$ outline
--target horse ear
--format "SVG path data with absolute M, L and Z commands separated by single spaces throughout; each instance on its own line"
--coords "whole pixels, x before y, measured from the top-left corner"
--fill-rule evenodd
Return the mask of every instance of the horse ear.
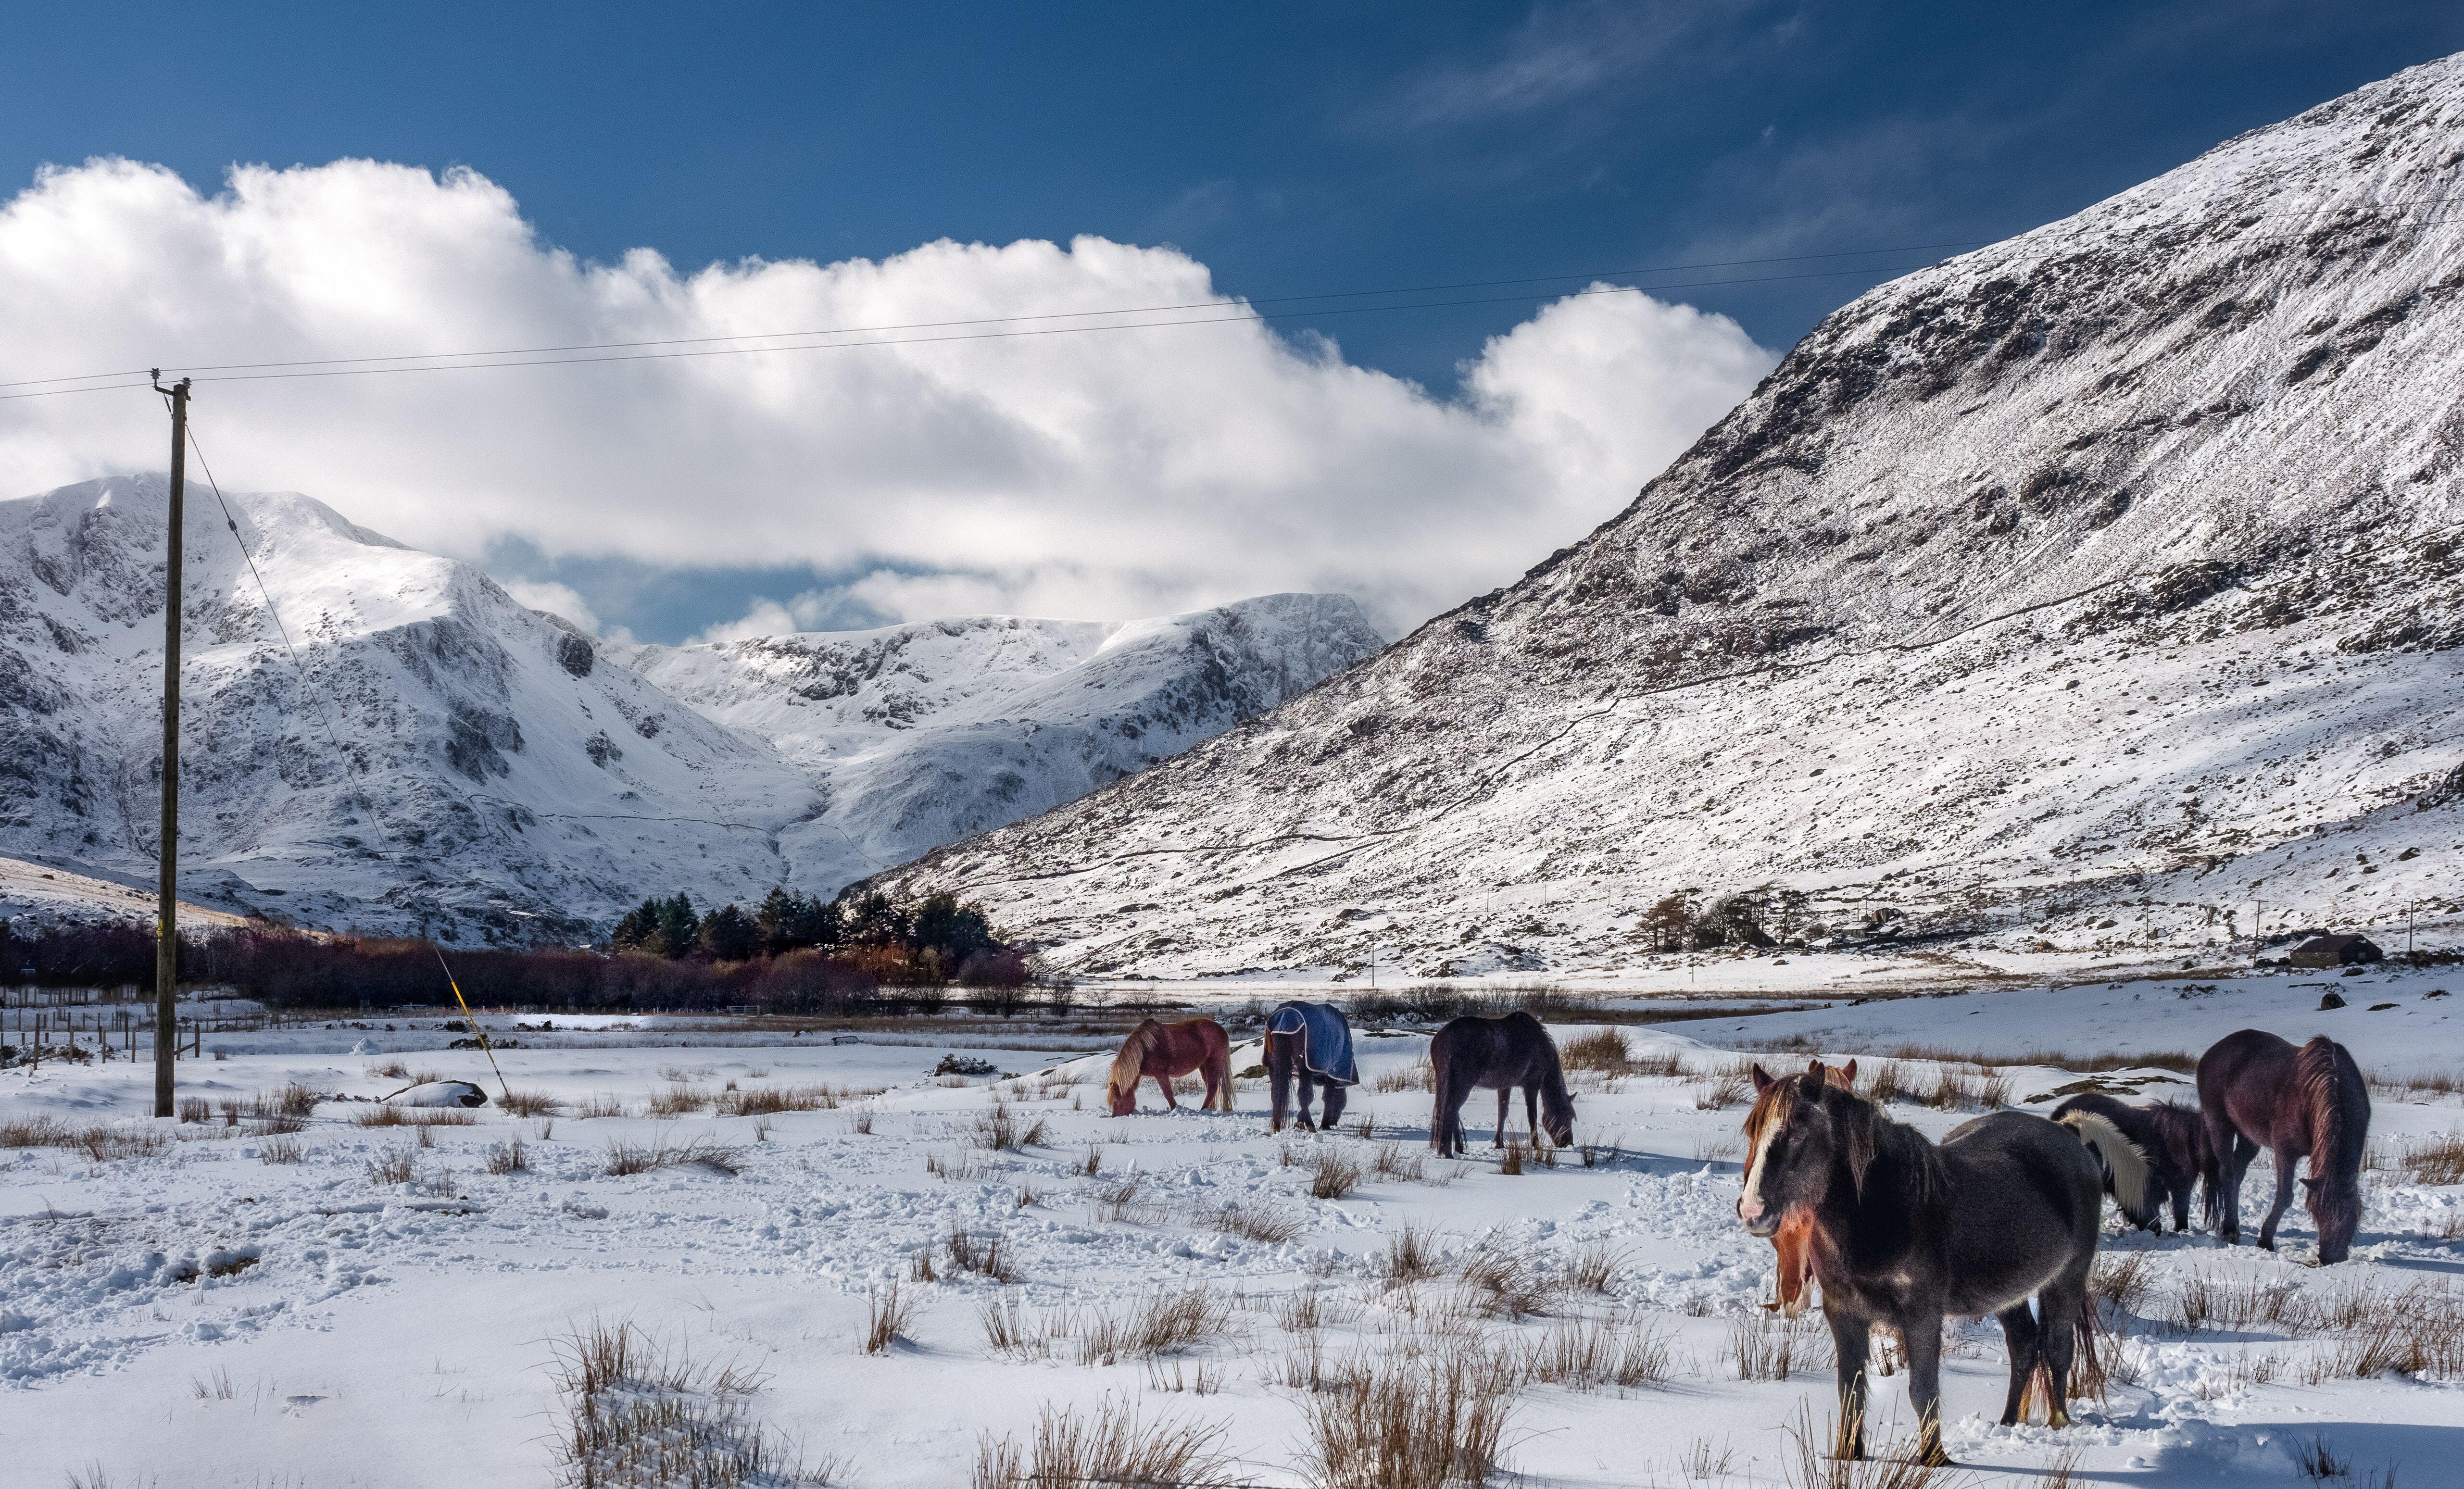
M 1852 1085 L 1856 1080 L 1858 1071 L 1858 1062 L 1855 1059 L 1851 1059 L 1840 1068 L 1840 1073 L 1844 1081 Z
M 1819 1057 L 1810 1060 L 1806 1074 L 1818 1082 L 1822 1081 L 1825 1076 L 1825 1068 Z
M 1774 1084 L 1774 1080 L 1758 1062 L 1751 1065 L 1750 1076 L 1758 1094 L 1767 1090 Z

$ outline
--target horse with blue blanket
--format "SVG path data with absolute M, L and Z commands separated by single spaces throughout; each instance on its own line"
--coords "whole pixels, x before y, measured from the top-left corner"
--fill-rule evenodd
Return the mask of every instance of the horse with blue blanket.
M 1298 1078 L 1297 1126 L 1306 1130 L 1321 1126 L 1310 1119 L 1312 1083 L 1323 1089 L 1323 1128 L 1335 1128 L 1347 1103 L 1347 1088 L 1358 1081 L 1348 1022 L 1340 1010 L 1331 1004 L 1291 1001 L 1279 1005 L 1267 1018 L 1265 1058 L 1271 1083 L 1271 1130 L 1280 1131 L 1286 1123 L 1290 1086 Z

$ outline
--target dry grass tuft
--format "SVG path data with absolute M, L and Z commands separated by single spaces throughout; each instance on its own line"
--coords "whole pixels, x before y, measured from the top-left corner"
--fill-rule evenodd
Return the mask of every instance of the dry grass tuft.
M 260 1161 L 267 1165 L 291 1165 L 304 1162 L 305 1147 L 294 1136 L 278 1135 L 270 1138 L 259 1147 Z
M 1569 1070 L 1595 1070 L 1612 1073 L 1624 1073 L 1631 1064 L 1631 1044 L 1624 1032 L 1615 1028 L 1605 1028 L 1569 1040 L 1559 1048 L 1561 1064 Z
M 1553 1328 L 1528 1346 L 1520 1361 L 1525 1379 L 1581 1391 L 1635 1389 L 1664 1384 L 1673 1373 L 1674 1362 L 1667 1335 L 1637 1314 L 1620 1323 L 1596 1319 L 1573 1320 Z
M 526 1118 L 557 1115 L 562 1110 L 562 1104 L 556 1098 L 544 1092 L 531 1089 L 508 1088 L 500 1093 L 499 1106 L 510 1115 Z
M 1370 1171 L 1374 1176 L 1418 1182 L 1425 1177 L 1427 1161 L 1424 1150 L 1391 1142 L 1377 1145 L 1372 1156 Z
M 1746 1100 L 1749 1088 L 1745 1079 L 1735 1074 L 1723 1074 L 1713 1080 L 1696 1087 L 1694 1105 L 1697 1111 L 1725 1110 Z
M 804 1084 L 792 1086 L 722 1091 L 714 1101 L 714 1110 L 717 1115 L 737 1117 L 775 1115 L 787 1112 L 838 1109 L 847 1094 L 825 1084 Z
M 486 1162 L 487 1172 L 499 1176 L 525 1171 L 529 1168 L 525 1144 L 517 1133 L 506 1143 L 491 1148 Z
M 1228 1205 L 1212 1212 L 1202 1212 L 1194 1216 L 1193 1223 L 1244 1239 L 1267 1245 L 1282 1245 L 1296 1239 L 1306 1228 L 1303 1218 L 1289 1211 L 1261 1206 Z
M 1520 1255 L 1504 1248 L 1484 1244 L 1465 1259 L 1460 1276 L 1476 1302 L 1475 1305 L 1483 1315 L 1516 1320 L 1547 1313 L 1557 1288 Z
M 1342 1369 L 1301 1399 L 1308 1433 L 1301 1470 L 1313 1483 L 1372 1489 L 1441 1489 L 1445 1486 L 1486 1483 L 1499 1465 L 1511 1407 L 1513 1368 L 1485 1350 L 1458 1346 L 1436 1351 L 1393 1355 Z
M 675 1085 L 654 1092 L 647 1104 L 646 1112 L 650 1118 L 666 1119 L 690 1114 L 709 1107 L 712 1104 L 712 1094 L 705 1088 L 687 1085 Z
M 1130 1298 L 1118 1316 L 1100 1309 L 1090 1310 L 1078 1331 L 1080 1364 L 1090 1366 L 1111 1366 L 1123 1359 L 1144 1360 L 1184 1352 L 1221 1335 L 1229 1324 L 1230 1305 L 1206 1285 L 1160 1289 Z
M 624 1105 L 613 1093 L 599 1093 L 583 1101 L 575 1109 L 574 1114 L 579 1119 L 607 1118 L 623 1118 L 627 1113 Z
M 1073 1489 L 1080 1485 L 1169 1486 L 1224 1481 L 1238 1462 L 1221 1449 L 1223 1426 L 1169 1419 L 1143 1420 L 1133 1403 L 1115 1404 L 1108 1394 L 1091 1414 L 1045 1404 L 1028 1445 L 1023 1449 L 1012 1436 L 982 1435 L 969 1489 Z
M 560 1489 L 609 1489 L 621 1485 L 690 1485 L 696 1489 L 817 1489 L 831 1482 L 836 1464 L 807 1467 L 750 1413 L 749 1402 L 761 1381 L 730 1366 L 707 1370 L 681 1354 L 659 1349 L 627 1323 L 610 1326 L 595 1322 L 555 1345 L 557 1387 L 564 1400 L 564 1416 L 552 1442 Z
M 415 1162 L 411 1152 L 401 1150 L 389 1150 L 368 1163 L 368 1171 L 371 1182 L 380 1186 L 392 1186 L 411 1182 L 416 1172 Z
M 1740 1381 L 1787 1381 L 1794 1371 L 1830 1368 L 1832 1360 L 1827 1335 L 1811 1326 L 1813 1315 L 1793 1322 L 1759 1309 L 1733 1319 L 1725 1351 L 1735 1362 Z
M 1874 1445 L 1869 1428 L 1868 1457 L 1847 1461 L 1834 1456 L 1837 1434 L 1828 1417 L 1817 1434 L 1807 1407 L 1800 1405 L 1797 1422 L 1787 1428 L 1793 1450 L 1782 1456 L 1783 1467 L 1790 1489 L 1933 1489 L 1973 1483 L 1968 1476 L 1919 1459 L 1913 1443 Z
M 2147 1252 L 2132 1251 L 2114 1254 L 2100 1259 L 2094 1265 L 2090 1280 L 2091 1293 L 2124 1315 L 2138 1315 L 2155 1281 Z
M 1309 1192 L 1312 1197 L 1323 1200 L 1338 1200 L 1347 1196 L 1359 1183 L 1362 1177 L 1362 1167 L 1346 1150 L 1321 1147 L 1308 1166 L 1310 1178 Z
M 867 1327 L 861 1342 L 864 1354 L 874 1355 L 883 1353 L 906 1334 L 916 1305 L 913 1298 L 903 1295 L 899 1284 L 893 1278 L 878 1289 L 869 1288 Z
M 1567 1287 L 1576 1290 L 1601 1294 L 1609 1293 L 1625 1255 L 1604 1242 L 1595 1242 L 1576 1254 L 1567 1267 L 1565 1281 Z
M 980 1241 L 960 1223 L 954 1220 L 946 1242 L 954 1268 L 958 1271 L 975 1273 L 997 1282 L 1006 1284 L 1018 1281 L 1019 1276 L 1011 1260 L 1004 1257 L 1001 1237 L 997 1236 Z
M 2414 1144 L 2408 1144 L 2402 1149 L 2399 1160 L 2411 1183 L 2428 1186 L 2451 1186 L 2464 1183 L 2464 1133 L 2452 1132 L 2437 1135 Z
M 354 1112 L 353 1124 L 363 1128 L 415 1127 L 421 1128 L 475 1126 L 477 1118 L 467 1109 L 452 1107 L 411 1107 L 380 1103 Z
M 95 1124 L 81 1128 L 61 1129 L 65 1141 L 60 1145 L 75 1149 L 96 1162 L 159 1155 L 169 1146 L 170 1138 L 166 1133 L 150 1127 L 121 1128 L 106 1124 Z
M 1407 1223 L 1389 1237 L 1380 1273 L 1390 1284 L 1402 1285 L 1436 1277 L 1440 1270 L 1439 1249 L 1432 1234 Z
M 745 1148 L 724 1144 L 708 1137 L 697 1137 L 681 1144 L 671 1144 L 664 1137 L 647 1145 L 619 1139 L 608 1145 L 604 1171 L 611 1176 L 626 1176 L 669 1168 L 699 1167 L 731 1176 L 740 1173 L 745 1166 Z
M 1383 1070 L 1375 1077 L 1372 1084 L 1375 1091 L 1380 1093 L 1393 1093 L 1418 1091 L 1433 1092 L 1435 1087 L 1434 1067 L 1423 1054 L 1408 1066 Z

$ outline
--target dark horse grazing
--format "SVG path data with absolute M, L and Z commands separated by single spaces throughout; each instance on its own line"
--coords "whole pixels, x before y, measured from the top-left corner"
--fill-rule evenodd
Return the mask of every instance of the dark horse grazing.
M 2273 1151 L 2277 1174 L 2276 1197 L 2258 1236 L 2258 1246 L 2274 1250 L 2277 1225 L 2291 1202 L 2295 1160 L 2307 1157 L 2310 1174 L 2301 1180 L 2318 1232 L 2321 1265 L 2346 1260 L 2361 1214 L 2360 1178 L 2370 1111 L 2365 1082 L 2345 1048 L 2321 1035 L 2299 1047 L 2264 1031 L 2245 1030 L 2225 1037 L 2200 1058 L 2195 1077 L 2208 1140 L 2218 1172 L 2206 1193 L 2210 1218 L 2229 1244 L 2239 1242 L 2239 1190 L 2249 1165 L 2262 1146 Z
M 1434 1074 L 1434 1106 L 1430 1141 L 1442 1156 L 1464 1152 L 1461 1110 L 1474 1087 L 1492 1087 L 1499 1093 L 1495 1146 L 1504 1147 L 1509 1092 L 1519 1085 L 1526 1095 L 1528 1124 L 1535 1136 L 1544 1129 L 1560 1148 L 1573 1143 L 1573 1102 L 1565 1083 L 1557 1049 L 1538 1018 L 1520 1011 L 1499 1017 L 1463 1016 L 1446 1022 L 1432 1039 L 1429 1053 Z
M 2074 1112 L 2091 1112 L 2110 1122 L 2145 1158 L 2146 1181 L 2141 1202 L 2135 1206 L 2121 1201 L 2123 1214 L 2140 1229 L 2160 1232 L 2163 1211 L 2169 1203 L 2175 1234 L 2189 1231 L 2192 1188 L 2203 1180 L 2213 1185 L 2212 1163 L 2202 1114 L 2193 1107 L 2173 1102 L 2132 1105 L 2103 1094 L 2088 1093 L 2065 1099 L 2048 1114 L 2057 1122 Z M 2116 1192 L 2112 1174 L 2108 1174 L 2108 1193 Z
M 1323 1127 L 1331 1131 L 1338 1125 L 1347 1102 L 1347 1087 L 1358 1083 L 1349 1026 L 1341 1011 L 1331 1004 L 1308 1004 L 1294 1001 L 1279 1005 L 1268 1018 L 1265 1044 L 1265 1061 L 1270 1080 L 1271 1103 L 1270 1132 L 1283 1130 L 1295 1077 L 1298 1083 L 1297 1126 L 1307 1131 L 1318 1126 L 1311 1119 L 1312 1085 L 1323 1089 Z
M 2002 1422 L 2016 1423 L 2033 1387 L 2044 1389 L 2051 1426 L 2065 1427 L 2075 1358 L 2088 1380 L 2095 1378 L 2094 1314 L 2087 1288 L 2101 1218 L 2101 1175 L 2079 1131 L 2030 1115 L 2002 1111 L 1964 1124 L 1938 1147 L 1861 1098 L 1828 1084 L 1816 1061 L 1804 1075 L 1775 1080 L 1756 1065 L 1757 1100 L 1745 1124 L 1750 1155 L 1737 1212 L 1750 1233 L 1769 1238 L 1792 1211 L 1811 1211 L 1810 1249 L 1838 1360 L 1841 1457 L 1862 1457 L 1870 1334 L 1877 1322 L 1896 1325 L 1905 1345 L 1924 1461 L 1947 1463 L 1940 1439 L 1940 1369 L 1944 1318 L 1995 1316 L 2004 1327 L 2011 1357 L 2011 1382 Z
M 1213 1019 L 1201 1018 L 1171 1024 L 1146 1019 L 1127 1038 L 1112 1065 L 1106 1092 L 1112 1116 L 1128 1116 L 1136 1111 L 1136 1088 L 1141 1079 L 1153 1076 L 1161 1089 L 1169 1108 L 1178 1109 L 1171 1081 L 1176 1077 L 1199 1070 L 1206 1085 L 1202 1108 L 1231 1112 L 1233 1098 L 1229 1062 L 1229 1040 L 1223 1029 Z

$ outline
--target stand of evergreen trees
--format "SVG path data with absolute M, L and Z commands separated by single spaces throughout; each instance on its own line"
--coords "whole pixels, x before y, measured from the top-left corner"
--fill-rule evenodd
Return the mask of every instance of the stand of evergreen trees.
M 930 982 L 951 978 L 1010 986 L 1024 980 L 1023 962 L 1000 944 L 980 908 L 941 891 L 910 905 L 897 903 L 876 890 L 844 906 L 779 887 L 750 915 L 732 903 L 698 914 L 687 893 L 647 899 L 620 921 L 611 939 L 618 953 L 718 963 L 772 958 L 805 950 L 863 953 L 855 957 L 889 981 Z

